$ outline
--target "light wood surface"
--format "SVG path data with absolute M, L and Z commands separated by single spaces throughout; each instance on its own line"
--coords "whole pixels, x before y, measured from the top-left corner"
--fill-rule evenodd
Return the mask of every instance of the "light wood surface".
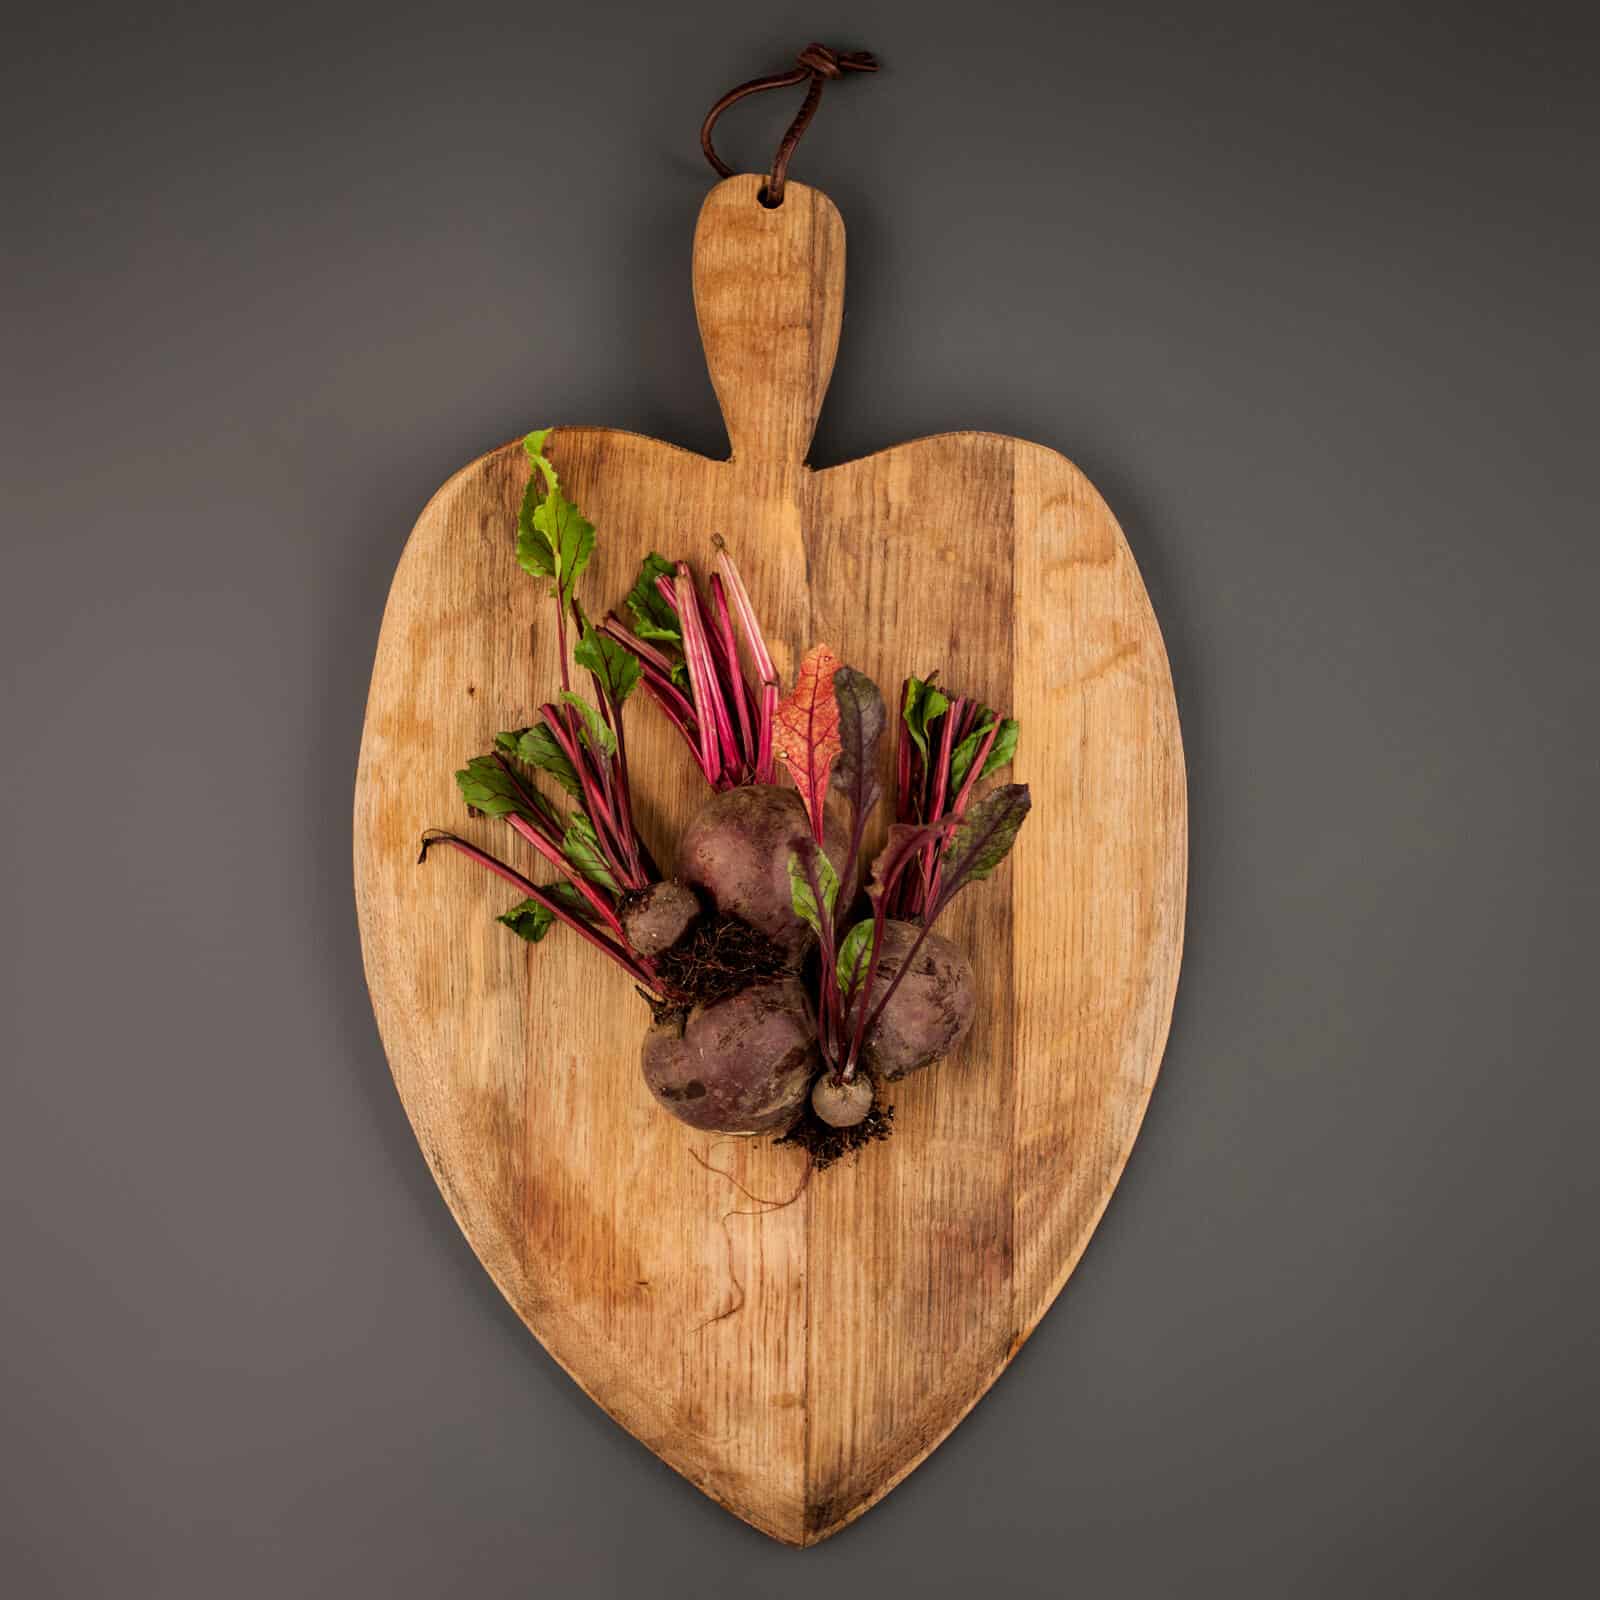
M 759 176 L 738 176 L 710 192 L 694 238 L 693 284 L 703 343 L 734 451 L 721 462 L 613 429 L 559 428 L 551 443 L 565 486 L 600 530 L 597 554 L 580 590 L 594 611 L 619 602 L 647 548 L 709 567 L 716 533 L 733 548 L 786 678 L 808 643 L 825 640 L 893 697 L 904 674 L 932 670 L 1022 721 L 1014 778 L 1032 785 L 1034 810 L 1006 867 L 958 900 L 942 930 L 974 952 L 982 990 L 975 1029 L 956 1056 L 895 1086 L 896 1135 L 816 1177 L 785 1210 L 755 1205 L 795 1194 L 805 1166 L 796 1150 L 691 1132 L 654 1106 L 637 1067 L 646 1014 L 624 976 L 560 929 L 532 950 L 492 920 L 515 895 L 456 856 L 415 859 L 426 826 L 455 827 L 543 878 L 506 828 L 464 818 L 451 773 L 503 728 L 526 725 L 558 679 L 550 602 L 513 561 L 515 514 L 529 469 L 517 444 L 489 453 L 451 478 L 425 509 L 401 557 L 379 640 L 355 793 L 355 873 L 369 986 L 396 1083 L 432 1172 L 474 1250 L 545 1348 L 612 1416 L 704 1492 L 772 1537 L 800 1546 L 828 1537 L 884 1495 L 944 1438 L 1000 1373 L 1060 1290 L 1098 1222 L 1137 1135 L 1167 1034 L 1180 956 L 1187 866 L 1185 781 L 1174 693 L 1158 627 L 1124 536 L 1092 485 L 1061 455 L 1011 438 L 972 432 L 932 437 L 817 472 L 803 464 L 838 345 L 845 231 L 826 196 L 792 183 L 779 209 L 758 204 Z M 706 788 L 677 739 L 641 697 L 629 706 L 629 740 L 644 831 L 662 861 Z M 528 423 L 546 423 L 560 396 L 545 395 Z

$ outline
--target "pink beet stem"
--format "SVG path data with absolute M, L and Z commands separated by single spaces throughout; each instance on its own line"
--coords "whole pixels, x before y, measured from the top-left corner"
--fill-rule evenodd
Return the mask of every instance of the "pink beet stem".
M 593 884 L 579 872 L 558 847 L 554 846 L 522 818 L 514 813 L 505 817 L 509 825 L 533 846 L 541 856 L 558 869 L 585 898 L 599 915 L 621 940 L 625 938 L 622 926 L 610 904 Z
M 626 949 L 598 932 L 571 912 L 533 882 L 484 851 L 455 835 L 441 832 L 424 838 L 424 855 L 429 844 L 446 843 L 490 870 L 548 911 L 555 918 L 578 933 L 608 956 L 637 981 L 653 989 L 657 989 L 657 981 L 653 974 L 638 963 Z
M 624 850 L 616 832 L 608 778 L 593 761 L 591 753 L 567 727 L 558 707 L 547 703 L 541 709 L 541 715 L 577 774 L 583 794 L 584 809 L 594 825 L 598 844 L 614 876 L 625 883 L 629 879 Z
M 723 743 L 720 723 L 726 720 L 709 647 L 705 634 L 698 597 L 688 563 L 679 563 L 675 586 L 686 661 L 699 725 L 703 769 L 720 788 Z
M 777 672 L 746 589 L 731 556 L 718 538 L 717 568 L 724 581 L 746 646 L 749 651 L 760 693 L 758 708 L 755 782 L 763 784 L 772 784 L 775 775 L 772 742 L 772 726 L 779 699 L 779 682 Z
M 730 696 L 737 710 L 743 763 L 748 768 L 753 768 L 756 754 L 756 743 L 752 725 L 748 691 L 740 659 L 728 602 L 725 583 L 720 573 L 714 573 L 710 580 L 716 626 L 716 637 L 720 644 Z

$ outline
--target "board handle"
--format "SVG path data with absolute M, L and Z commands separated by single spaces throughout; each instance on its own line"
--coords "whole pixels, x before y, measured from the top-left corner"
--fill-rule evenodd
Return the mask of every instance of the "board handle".
M 845 243 L 843 221 L 827 195 L 806 186 L 789 182 L 780 205 L 769 207 L 761 202 L 764 178 L 745 173 L 727 179 L 710 191 L 699 215 L 693 250 L 693 289 L 702 345 L 729 437 L 732 460 L 740 465 L 799 467 L 808 452 L 836 356 L 843 306 Z

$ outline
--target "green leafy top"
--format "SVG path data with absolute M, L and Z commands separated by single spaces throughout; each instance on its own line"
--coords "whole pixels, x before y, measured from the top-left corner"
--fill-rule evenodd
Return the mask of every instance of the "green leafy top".
M 570 603 L 575 583 L 588 564 L 595 544 L 595 528 L 562 492 L 557 472 L 545 453 L 547 440 L 554 430 L 547 428 L 529 432 L 523 443 L 533 467 L 518 518 L 517 560 L 532 576 L 552 579 L 552 590 L 564 607 Z
M 557 920 L 553 912 L 537 900 L 526 898 L 495 919 L 531 943 L 538 943 Z M 543 892 L 559 902 L 575 916 L 587 916 L 588 907 L 581 894 L 570 882 L 559 881 L 544 887 Z
M 935 913 L 969 883 L 987 878 L 1007 855 L 1032 804 L 1029 789 L 1025 784 L 1008 784 L 997 787 L 974 804 L 951 836 L 942 864 L 943 879 Z
M 527 794 L 515 774 L 509 771 L 491 756 L 480 756 L 470 760 L 465 768 L 457 771 L 455 777 L 465 803 L 472 809 L 492 817 L 518 815 L 531 822 L 538 820 L 536 813 L 529 803 Z
M 563 841 L 563 853 L 578 871 L 592 882 L 615 893 L 620 891 L 620 886 L 601 851 L 594 824 L 586 812 L 577 809 L 569 821 Z
M 868 916 L 852 926 L 841 943 L 836 964 L 836 975 L 840 994 L 848 1005 L 857 987 L 864 979 L 869 968 L 876 939 L 876 920 Z
M 979 710 L 976 728 L 952 751 L 950 785 L 958 791 L 965 780 L 978 751 L 992 729 L 996 729 L 994 741 L 978 775 L 979 782 L 1009 763 L 1014 758 L 1020 726 L 1015 719 L 1007 717 L 999 720 L 997 729 L 995 713 L 984 707 Z
M 537 769 L 549 773 L 570 796 L 581 799 L 582 789 L 577 773 L 546 724 L 541 723 L 531 727 L 497 734 L 496 745 L 502 752 L 514 756 Z
M 826 853 L 813 844 L 810 848 L 811 871 L 797 850 L 790 852 L 787 864 L 791 887 L 791 900 L 794 911 L 818 934 L 822 934 L 822 917 L 833 913 L 840 884 L 837 873 Z M 818 908 L 818 890 L 822 896 L 823 910 Z M 811 886 L 814 875 L 816 890 Z
M 616 755 L 617 744 L 615 735 L 595 706 L 585 698 L 571 691 L 563 691 L 560 700 L 578 710 L 583 720 L 583 738 L 590 749 L 608 757 Z
M 586 620 L 581 620 L 582 635 L 574 648 L 574 659 L 577 665 L 593 674 L 611 703 L 619 707 L 637 687 L 641 677 L 641 667 L 636 657 L 607 634 L 589 627 Z
M 637 578 L 625 602 L 634 619 L 636 633 L 640 638 L 681 647 L 682 632 L 676 610 L 660 592 L 657 582 L 660 577 L 673 578 L 677 569 L 675 563 L 652 551 L 644 558 Z
M 907 679 L 902 710 L 902 717 L 908 732 L 925 760 L 929 756 L 928 724 L 943 715 L 951 701 L 934 684 L 931 676 L 927 680 L 911 677 Z

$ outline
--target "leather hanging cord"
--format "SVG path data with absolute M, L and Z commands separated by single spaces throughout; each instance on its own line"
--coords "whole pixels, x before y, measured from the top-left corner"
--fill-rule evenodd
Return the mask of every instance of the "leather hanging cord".
M 753 79 L 729 91 L 709 110 L 701 129 L 701 146 L 711 166 L 723 178 L 734 176 L 733 170 L 719 157 L 712 143 L 713 128 L 722 113 L 742 98 L 761 91 L 795 86 L 810 79 L 804 102 L 780 142 L 761 198 L 772 207 L 782 203 L 789 162 L 819 103 L 824 83 L 849 71 L 876 72 L 879 64 L 869 52 L 837 52 L 814 42 L 798 54 L 796 67 L 785 73 Z

